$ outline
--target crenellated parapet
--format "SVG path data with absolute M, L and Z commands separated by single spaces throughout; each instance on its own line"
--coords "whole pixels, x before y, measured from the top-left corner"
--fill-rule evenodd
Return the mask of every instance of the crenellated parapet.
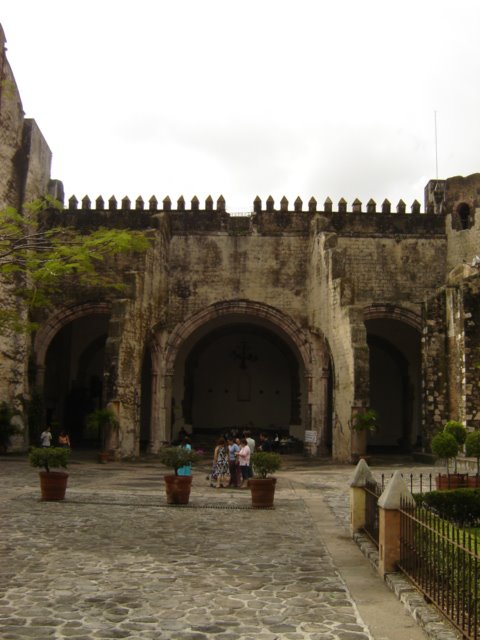
M 120 199 L 112 196 L 107 200 L 100 196 L 93 200 L 87 195 L 79 201 L 74 195 L 68 199 L 67 213 L 81 218 L 75 222 L 81 226 L 105 224 L 133 228 L 158 227 L 158 216 L 166 216 L 173 233 L 184 234 L 217 232 L 232 235 L 248 235 L 252 233 L 271 234 L 294 234 L 307 235 L 314 229 L 350 235 L 427 234 L 444 233 L 444 215 L 435 215 L 435 209 L 431 207 L 422 213 L 420 203 L 416 200 L 408 207 L 402 199 L 394 207 L 387 198 L 380 206 L 371 198 L 365 205 L 357 198 L 350 204 L 342 197 L 336 205 L 327 197 L 321 208 L 313 196 L 305 204 L 298 196 L 291 205 L 286 197 L 282 197 L 277 204 L 271 195 L 264 202 L 257 196 L 250 211 L 227 211 L 225 198 L 220 195 L 216 201 L 209 195 L 203 203 L 195 195 L 188 203 L 181 195 L 174 204 L 168 195 L 160 201 L 154 194 L 148 200 L 138 197 L 133 201 L 127 195 Z
M 190 208 L 187 208 L 186 202 L 183 196 L 179 197 L 176 204 L 176 208 L 172 207 L 172 202 L 169 196 L 166 196 L 160 204 L 155 195 L 152 195 L 146 203 L 142 196 L 138 196 L 134 202 L 127 196 L 125 196 L 119 200 L 112 195 L 106 203 L 102 196 L 98 196 L 94 201 L 87 194 L 79 201 L 74 194 L 68 199 L 67 208 L 70 211 L 88 211 L 92 210 L 101 211 L 127 211 L 164 212 L 183 213 L 188 211 L 197 213 L 201 212 L 218 213 L 225 213 L 226 208 L 225 199 L 221 195 L 217 200 L 215 207 L 211 195 L 206 198 L 203 209 L 200 208 L 200 201 L 196 195 L 191 199 Z
M 416 199 L 411 205 L 408 211 L 406 203 L 401 199 L 393 210 L 389 200 L 385 199 L 380 206 L 371 198 L 367 203 L 364 210 L 362 202 L 358 198 L 353 201 L 350 207 L 345 199 L 341 197 L 335 209 L 331 199 L 327 197 L 322 208 L 318 208 L 317 201 L 314 197 L 310 198 L 305 208 L 302 200 L 298 195 L 291 208 L 288 200 L 284 195 L 281 199 L 277 207 L 272 196 L 267 197 L 264 208 L 261 200 L 258 195 L 254 200 L 252 210 L 247 212 L 232 212 L 227 215 L 236 216 L 245 216 L 266 213 L 293 213 L 356 214 L 360 213 L 369 214 L 422 214 L 420 203 Z M 189 207 L 183 195 L 179 197 L 174 208 L 169 196 L 165 197 L 161 203 L 153 194 L 146 203 L 140 195 L 133 202 L 127 195 L 118 200 L 115 196 L 111 196 L 106 203 L 102 195 L 93 200 L 86 194 L 80 201 L 73 195 L 69 198 L 67 208 L 71 211 L 81 210 L 86 211 L 94 210 L 101 211 L 132 211 L 187 213 L 227 213 L 225 199 L 221 195 L 215 203 L 211 196 L 206 197 L 203 208 L 199 199 L 196 195 L 191 199 Z M 425 213 L 429 215 L 434 213 L 433 207 L 428 207 Z

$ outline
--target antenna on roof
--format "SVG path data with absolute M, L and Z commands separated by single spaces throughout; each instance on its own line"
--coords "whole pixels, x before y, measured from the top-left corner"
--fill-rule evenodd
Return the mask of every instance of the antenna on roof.
M 434 121 L 435 143 L 435 155 L 436 175 L 436 179 L 438 182 L 438 146 L 437 125 L 437 112 L 438 111 L 434 110 Z

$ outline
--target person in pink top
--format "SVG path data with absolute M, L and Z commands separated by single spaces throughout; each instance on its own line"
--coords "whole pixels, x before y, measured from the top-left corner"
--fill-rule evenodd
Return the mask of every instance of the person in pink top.
M 242 480 L 240 486 L 241 489 L 244 485 L 245 481 L 249 479 L 249 474 L 250 460 L 251 452 L 247 442 L 246 438 L 242 438 L 240 442 L 240 451 L 236 454 L 239 460 L 239 464 L 241 473 Z

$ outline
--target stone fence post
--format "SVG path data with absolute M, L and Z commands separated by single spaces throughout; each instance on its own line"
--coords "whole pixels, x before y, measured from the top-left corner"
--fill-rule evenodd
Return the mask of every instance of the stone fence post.
M 409 503 L 414 504 L 414 499 L 399 471 L 396 471 L 378 501 L 379 515 L 379 558 L 378 571 L 382 579 L 388 572 L 395 572 L 400 559 L 400 509 L 402 498 Z
M 368 465 L 364 459 L 360 459 L 356 467 L 350 486 L 350 531 L 352 536 L 359 531 L 365 526 L 366 516 L 366 495 L 364 489 L 368 482 L 375 482 L 375 479 Z

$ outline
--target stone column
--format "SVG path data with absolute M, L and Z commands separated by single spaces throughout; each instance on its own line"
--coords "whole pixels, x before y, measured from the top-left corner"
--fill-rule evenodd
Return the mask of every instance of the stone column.
M 44 364 L 40 365 L 37 365 L 36 369 L 36 373 L 35 388 L 38 393 L 43 395 L 44 390 L 45 378 L 45 374 L 46 368 Z
M 328 437 L 328 392 L 329 370 L 327 366 L 322 366 L 318 380 L 319 394 L 319 404 L 318 409 L 320 424 L 318 448 L 318 453 L 321 455 L 327 455 L 329 452 L 326 444 Z
M 151 378 L 151 398 L 150 415 L 149 440 L 148 449 L 150 453 L 157 453 L 159 445 L 158 440 L 158 372 L 155 367 L 155 365 L 152 365 Z
M 171 428 L 171 402 L 172 396 L 173 374 L 164 374 L 160 383 L 160 394 L 158 406 L 159 406 L 158 433 L 159 442 L 166 441 L 170 441 L 172 437 Z
M 414 500 L 408 488 L 399 471 L 396 471 L 378 501 L 379 515 L 379 560 L 378 571 L 382 579 L 386 573 L 395 572 L 400 559 L 400 508 L 402 499 L 414 505 Z

